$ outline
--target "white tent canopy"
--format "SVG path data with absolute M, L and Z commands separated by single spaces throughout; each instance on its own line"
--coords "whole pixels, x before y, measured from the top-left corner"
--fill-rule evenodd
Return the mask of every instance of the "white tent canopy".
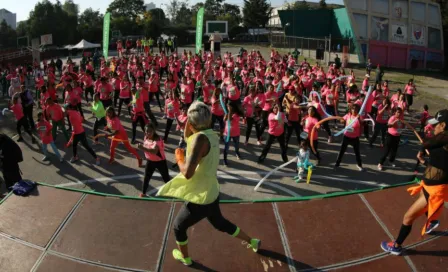
M 79 43 L 75 45 L 70 47 L 69 49 L 84 49 L 97 48 L 102 47 L 100 46 L 102 45 L 98 44 L 91 43 L 83 39 Z

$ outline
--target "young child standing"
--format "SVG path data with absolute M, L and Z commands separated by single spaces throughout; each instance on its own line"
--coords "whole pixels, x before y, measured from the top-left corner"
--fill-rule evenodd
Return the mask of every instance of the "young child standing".
M 41 139 L 42 145 L 42 149 L 44 156 L 41 161 L 48 161 L 49 159 L 48 154 L 48 150 L 47 148 L 48 144 L 51 146 L 55 154 L 62 163 L 63 159 L 56 146 L 53 139 L 52 132 L 52 126 L 49 121 L 48 121 L 44 118 L 44 114 L 40 111 L 37 116 L 38 118 L 37 126 L 38 128 L 38 132 Z
M 184 148 L 186 147 L 186 143 L 184 139 L 184 131 L 187 120 L 188 105 L 183 105 L 182 108 L 181 114 L 176 116 L 175 115 L 178 126 L 177 124 L 176 130 L 179 130 L 181 133 L 181 135 L 179 143 L 179 148 Z
M 310 166 L 312 167 L 312 165 L 309 161 L 310 152 L 308 144 L 308 141 L 301 141 L 300 146 L 300 148 L 297 154 L 297 161 L 298 181 L 299 181 L 303 179 L 303 174 L 307 171 Z

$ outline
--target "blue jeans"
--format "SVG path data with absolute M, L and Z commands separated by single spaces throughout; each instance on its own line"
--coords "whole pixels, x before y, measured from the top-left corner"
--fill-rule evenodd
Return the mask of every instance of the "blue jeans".
M 227 160 L 227 156 L 230 145 L 230 141 L 232 140 L 234 144 L 236 154 L 239 156 L 240 156 L 239 151 L 239 142 L 240 136 L 236 136 L 234 137 L 230 137 L 229 142 L 225 142 L 224 153 L 224 158 L 225 162 Z M 224 139 L 227 139 L 226 135 L 225 137 L 224 135 Z
M 52 148 L 54 152 L 59 159 L 62 158 L 54 142 L 54 141 L 49 144 Z M 47 144 L 42 144 L 42 150 L 45 157 L 48 157 L 48 153 Z

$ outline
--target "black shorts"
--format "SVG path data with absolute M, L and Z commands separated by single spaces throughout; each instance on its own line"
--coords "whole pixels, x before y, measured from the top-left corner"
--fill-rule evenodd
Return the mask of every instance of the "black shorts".
M 408 105 L 408 106 L 412 106 L 413 102 L 413 95 L 405 94 L 406 101 Z

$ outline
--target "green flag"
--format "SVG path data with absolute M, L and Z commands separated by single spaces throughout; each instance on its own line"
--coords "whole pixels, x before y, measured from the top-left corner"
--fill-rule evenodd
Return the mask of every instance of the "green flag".
M 110 24 L 110 12 L 106 13 L 104 17 L 103 28 L 103 55 L 107 60 L 108 56 L 109 42 Z
M 200 51 L 202 46 L 203 28 L 204 6 L 201 8 L 200 8 L 197 14 L 197 19 L 196 34 L 196 53 L 200 53 L 198 52 Z

